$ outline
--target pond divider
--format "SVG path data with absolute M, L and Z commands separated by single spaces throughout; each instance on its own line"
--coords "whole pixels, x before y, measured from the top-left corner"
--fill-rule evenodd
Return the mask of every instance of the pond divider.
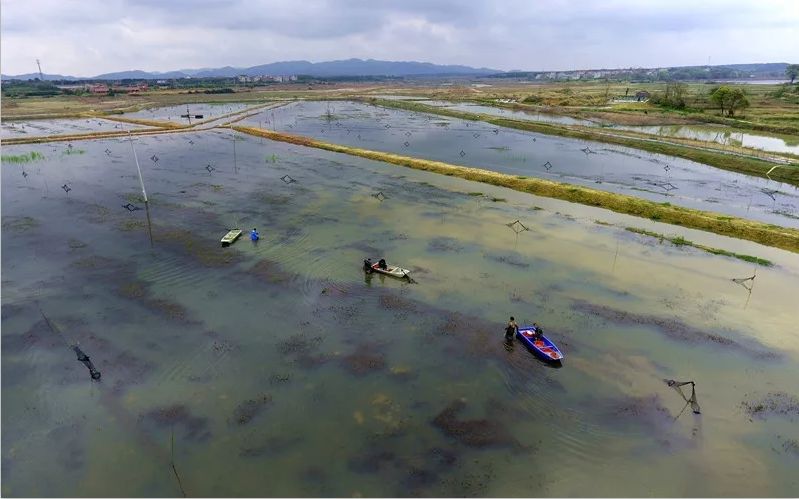
M 239 132 L 293 144 L 363 157 L 369 159 L 508 188 L 522 192 L 607 209 L 612 211 L 717 234 L 751 241 L 761 244 L 799 253 L 799 230 L 715 213 L 659 203 L 622 194 L 597 190 L 576 185 L 537 178 L 523 178 L 487 170 L 470 167 L 329 143 L 302 136 L 243 126 L 227 126 Z

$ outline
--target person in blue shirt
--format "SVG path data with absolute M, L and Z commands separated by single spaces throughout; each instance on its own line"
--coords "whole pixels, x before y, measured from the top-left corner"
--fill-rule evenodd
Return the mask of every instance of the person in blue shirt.
M 258 241 L 260 237 L 258 232 L 256 228 L 253 228 L 250 234 L 250 237 L 252 241 Z

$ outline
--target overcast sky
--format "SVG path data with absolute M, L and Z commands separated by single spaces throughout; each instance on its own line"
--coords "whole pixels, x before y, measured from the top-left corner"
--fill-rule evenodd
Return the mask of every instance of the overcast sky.
M 85 76 L 130 69 L 157 71 L 224 66 L 245 67 L 285 60 L 321 61 L 351 58 L 423 61 L 500 69 L 551 70 L 772 62 L 799 63 L 799 0 L 439 0 L 329 0 L 0 0 L 2 73 L 9 74 L 35 73 L 37 57 L 45 73 Z

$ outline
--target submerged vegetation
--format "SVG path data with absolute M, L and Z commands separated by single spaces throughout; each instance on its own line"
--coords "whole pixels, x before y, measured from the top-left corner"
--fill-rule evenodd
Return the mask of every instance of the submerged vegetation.
M 27 163 L 39 160 L 43 160 L 45 158 L 44 155 L 35 151 L 31 151 L 30 153 L 17 155 L 2 155 L 2 163 Z
M 799 230 L 739 218 L 724 216 L 715 213 L 658 203 L 625 195 L 536 178 L 523 178 L 482 169 L 461 166 L 440 162 L 328 143 L 306 137 L 248 127 L 232 126 L 239 132 L 303 146 L 317 148 L 366 158 L 412 168 L 508 188 L 527 193 L 603 208 L 622 213 L 752 241 L 762 244 L 799 253 Z
M 717 248 L 711 247 L 696 243 L 686 239 L 681 236 L 668 236 L 643 229 L 631 227 L 626 227 L 627 231 L 656 238 L 661 242 L 665 240 L 670 242 L 676 246 L 690 246 L 707 252 L 716 255 L 728 256 L 759 265 L 769 267 L 773 265 L 771 261 L 750 255 L 740 254 Z

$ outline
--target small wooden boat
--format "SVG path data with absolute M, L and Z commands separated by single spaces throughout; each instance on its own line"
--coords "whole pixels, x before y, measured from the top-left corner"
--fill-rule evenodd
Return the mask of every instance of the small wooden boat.
M 543 335 L 535 336 L 535 329 L 531 326 L 526 326 L 518 328 L 517 337 L 533 351 L 537 356 L 546 361 L 553 362 L 559 362 L 564 356 L 555 344 Z
M 242 229 L 230 229 L 226 234 L 221 240 L 221 246 L 226 247 L 233 243 L 242 233 Z
M 395 266 L 389 266 L 385 269 L 379 268 L 379 262 L 372 265 L 373 271 L 382 274 L 388 275 L 393 277 L 402 278 L 409 278 L 410 271 L 406 269 Z

